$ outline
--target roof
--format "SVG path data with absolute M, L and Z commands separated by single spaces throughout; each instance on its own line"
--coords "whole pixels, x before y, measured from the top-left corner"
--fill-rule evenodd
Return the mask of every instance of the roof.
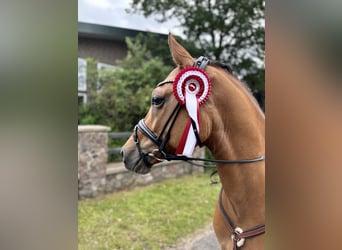
M 153 33 L 161 37 L 166 38 L 167 38 L 167 35 L 153 32 L 150 32 L 137 30 L 110 26 L 95 24 L 90 23 L 78 22 L 78 35 L 82 37 L 98 38 L 119 41 L 124 41 L 126 36 L 130 37 L 134 37 L 140 33 L 146 34 L 151 33 Z

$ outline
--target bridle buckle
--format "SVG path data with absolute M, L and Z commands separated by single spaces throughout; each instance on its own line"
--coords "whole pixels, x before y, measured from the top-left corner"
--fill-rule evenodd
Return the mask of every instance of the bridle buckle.
M 245 242 L 245 238 L 241 238 L 240 239 L 239 234 L 243 233 L 243 230 L 241 228 L 237 227 L 234 230 L 233 235 L 232 233 L 231 238 L 233 242 L 234 245 L 235 243 L 237 247 L 239 247 L 243 246 Z
M 161 162 L 167 161 L 165 160 L 166 156 L 165 152 L 162 151 L 158 149 L 154 149 L 154 150 L 151 151 L 153 152 L 148 153 L 148 157 L 149 156 Z M 155 155 L 156 152 L 161 154 L 163 158 L 159 157 Z

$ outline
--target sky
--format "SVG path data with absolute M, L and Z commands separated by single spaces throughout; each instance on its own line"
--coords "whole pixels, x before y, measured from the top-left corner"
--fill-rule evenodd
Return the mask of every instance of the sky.
M 78 21 L 111 26 L 154 32 L 160 33 L 167 34 L 171 32 L 176 35 L 181 35 L 181 29 L 178 25 L 177 20 L 173 20 L 163 23 L 158 23 L 154 17 L 145 18 L 142 14 L 132 14 L 126 13 L 125 9 L 129 9 L 131 0 L 78 0 Z

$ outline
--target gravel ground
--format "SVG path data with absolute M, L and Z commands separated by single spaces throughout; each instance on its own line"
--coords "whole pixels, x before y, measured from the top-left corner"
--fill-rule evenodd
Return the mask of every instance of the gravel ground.
M 165 248 L 165 250 L 219 250 L 221 249 L 218 243 L 213 229 L 212 224 L 210 224 L 204 228 L 199 230 L 194 234 L 190 236 L 184 238 L 174 245 Z

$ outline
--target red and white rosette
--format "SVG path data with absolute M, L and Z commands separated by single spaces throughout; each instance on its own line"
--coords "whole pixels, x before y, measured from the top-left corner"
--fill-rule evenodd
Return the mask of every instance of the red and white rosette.
M 196 67 L 187 67 L 179 72 L 175 79 L 173 86 L 173 92 L 176 98 L 179 103 L 185 106 L 190 118 L 187 124 L 180 142 L 176 150 L 176 154 L 181 154 L 190 156 L 193 152 L 197 142 L 195 134 L 192 127 L 191 118 L 195 123 L 199 134 L 200 129 L 199 118 L 199 106 L 204 103 L 208 98 L 210 94 L 211 88 L 211 83 L 209 78 L 205 71 L 200 68 Z

